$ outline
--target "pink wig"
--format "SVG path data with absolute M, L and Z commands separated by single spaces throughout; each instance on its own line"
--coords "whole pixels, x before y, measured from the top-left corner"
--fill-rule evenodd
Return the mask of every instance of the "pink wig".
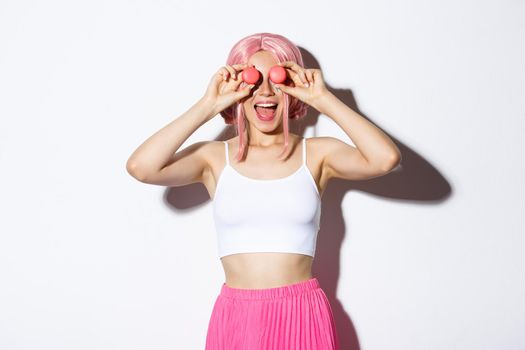
M 293 44 L 290 40 L 281 35 L 269 33 L 258 33 L 245 37 L 236 43 L 231 50 L 227 59 L 226 64 L 231 65 L 242 63 L 246 63 L 251 56 L 255 53 L 262 50 L 269 51 L 279 63 L 285 61 L 293 61 L 302 67 L 304 67 L 302 56 L 297 46 Z M 236 103 L 220 112 L 226 124 L 236 124 L 236 131 L 239 136 L 239 147 L 236 158 L 238 161 L 242 158 L 244 153 L 246 144 L 244 138 L 244 133 L 246 130 L 244 110 L 241 101 Z M 309 105 L 283 92 L 284 96 L 283 116 L 284 142 L 284 147 L 280 157 L 288 150 L 289 129 L 288 119 L 299 119 L 305 116 Z M 243 81 L 239 88 L 244 88 L 247 84 Z

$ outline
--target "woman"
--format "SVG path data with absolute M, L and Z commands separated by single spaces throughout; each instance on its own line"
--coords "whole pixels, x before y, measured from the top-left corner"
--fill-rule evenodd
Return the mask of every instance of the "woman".
M 202 181 L 212 198 L 220 259 L 225 272 L 225 281 L 215 302 L 208 326 L 205 349 L 339 349 L 339 343 L 330 304 L 316 277 L 312 276 L 311 270 L 319 227 L 321 196 L 330 178 L 365 179 L 383 175 L 391 171 L 400 161 L 400 152 L 388 136 L 338 99 L 326 88 L 320 69 L 305 69 L 299 49 L 284 36 L 268 33 L 257 33 L 244 38 L 233 47 L 225 65 L 214 74 L 203 97 L 186 112 L 150 137 L 132 154 L 127 164 L 128 173 L 145 183 L 169 186 L 179 186 Z M 357 148 L 331 137 L 312 137 L 307 140 L 289 132 L 289 119 L 301 119 L 310 106 L 331 118 L 348 134 Z M 235 124 L 237 136 L 225 141 L 204 141 L 195 143 L 180 151 L 179 147 L 197 129 L 219 113 L 227 124 Z M 269 71 L 275 66 L 284 68 L 287 80 L 277 83 L 269 79 Z M 253 66 L 260 74 L 256 84 L 246 84 L 242 72 Z

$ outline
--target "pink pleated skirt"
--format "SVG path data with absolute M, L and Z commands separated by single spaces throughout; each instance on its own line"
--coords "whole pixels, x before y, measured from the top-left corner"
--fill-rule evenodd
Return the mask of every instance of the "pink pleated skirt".
M 219 294 L 215 302 L 209 322 L 205 350 L 339 350 L 339 345 L 334 318 L 330 304 L 317 279 L 313 278 L 292 284 L 279 287 L 259 289 L 250 289 L 232 288 L 223 283 Z

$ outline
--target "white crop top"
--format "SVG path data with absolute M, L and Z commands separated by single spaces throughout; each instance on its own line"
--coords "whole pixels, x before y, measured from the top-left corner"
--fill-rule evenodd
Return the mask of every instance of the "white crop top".
M 228 143 L 224 141 L 225 146 L 226 164 L 217 182 L 213 203 L 213 214 L 217 235 L 218 251 L 219 258 L 230 254 L 253 252 L 279 252 L 298 253 L 311 256 L 315 255 L 317 236 L 320 227 L 321 201 L 317 186 L 306 164 L 306 141 L 303 137 L 302 146 L 302 166 L 289 176 L 276 179 L 254 179 L 241 174 L 230 165 L 228 153 Z

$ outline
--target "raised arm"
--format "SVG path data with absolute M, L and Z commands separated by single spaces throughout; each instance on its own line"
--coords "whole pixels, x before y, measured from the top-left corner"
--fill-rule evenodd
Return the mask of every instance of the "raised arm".
M 129 174 L 141 182 L 167 186 L 180 186 L 196 182 L 202 182 L 208 163 L 205 156 L 207 141 L 197 142 L 178 152 L 180 147 L 192 133 L 220 112 L 234 103 L 250 94 L 253 85 L 248 85 L 242 89 L 238 89 L 242 81 L 239 71 L 246 67 L 246 63 L 230 66 L 223 66 L 213 75 L 204 96 L 200 99 L 187 111 L 179 117 L 168 124 L 151 136 L 136 149 L 129 158 L 126 164 L 126 168 Z
M 325 156 L 323 160 L 323 169 L 326 169 L 328 177 L 335 177 L 350 180 L 360 180 L 372 178 L 384 175 L 393 170 L 401 162 L 401 153 L 393 141 L 379 128 L 349 107 L 329 91 L 317 101 L 315 108 L 335 121 L 348 135 L 357 147 L 348 144 L 335 138 L 329 137 L 324 137 L 323 150 Z
M 335 138 L 329 137 L 317 138 L 318 150 L 323 154 L 323 172 L 327 179 L 333 177 L 351 180 L 372 178 L 384 175 L 396 168 L 401 163 L 401 152 L 392 140 L 379 128 L 358 113 L 354 111 L 327 89 L 320 69 L 305 69 L 292 61 L 287 61 L 280 64 L 288 69 L 287 71 L 294 83 L 294 87 L 281 84 L 275 84 L 278 88 L 312 106 L 320 112 L 335 121 L 345 132 L 357 147 L 352 146 Z

